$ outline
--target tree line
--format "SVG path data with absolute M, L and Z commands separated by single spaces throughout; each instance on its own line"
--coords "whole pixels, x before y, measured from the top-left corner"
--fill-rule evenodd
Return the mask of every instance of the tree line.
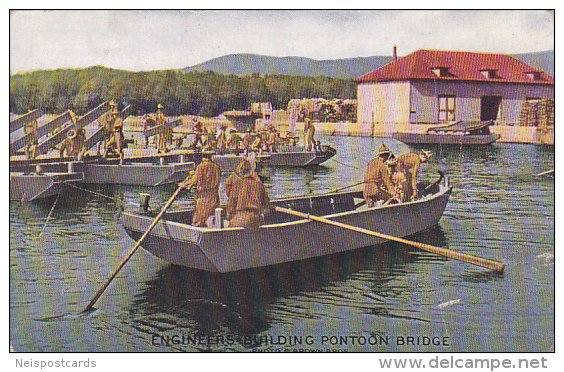
M 117 100 L 121 108 L 130 103 L 133 114 L 154 112 L 158 103 L 162 103 L 168 115 L 191 114 L 205 116 L 215 116 L 227 110 L 243 110 L 249 108 L 252 102 L 271 102 L 274 109 L 286 109 L 289 100 L 295 98 L 316 97 L 348 99 L 356 97 L 356 85 L 352 79 L 339 79 L 322 76 L 312 77 L 281 75 L 265 75 L 253 74 L 244 76 L 219 74 L 212 72 L 184 72 L 180 70 L 168 70 L 133 72 L 96 66 L 84 69 L 70 69 L 42 70 L 10 75 L 10 92 L 9 105 L 10 111 L 19 114 L 27 112 L 31 108 L 40 108 L 45 113 L 61 113 L 72 103 L 76 112 L 82 114 L 105 101 L 112 99 Z

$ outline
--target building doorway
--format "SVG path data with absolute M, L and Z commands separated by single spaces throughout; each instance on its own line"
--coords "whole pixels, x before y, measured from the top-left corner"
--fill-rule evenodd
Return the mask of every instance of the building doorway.
M 487 121 L 491 120 L 495 121 L 498 120 L 498 114 L 500 109 L 502 98 L 501 96 L 481 96 L 481 108 L 480 121 Z

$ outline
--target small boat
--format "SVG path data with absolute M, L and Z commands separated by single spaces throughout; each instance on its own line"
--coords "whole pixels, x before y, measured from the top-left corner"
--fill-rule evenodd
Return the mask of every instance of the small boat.
M 301 147 L 295 146 L 279 152 L 256 155 L 256 161 L 257 165 L 272 166 L 305 167 L 318 165 L 335 156 L 336 150 L 330 146 L 324 145 L 317 151 L 307 151 Z M 223 172 L 233 172 L 243 156 L 231 154 L 221 155 L 212 155 L 212 159 L 219 165 Z
M 19 171 L 10 173 L 10 199 L 27 202 L 50 197 L 59 193 L 66 183 L 99 184 L 111 184 L 144 186 L 150 187 L 180 182 L 185 179 L 190 171 L 195 169 L 195 162 L 165 163 L 153 163 L 129 160 L 120 165 L 118 159 L 93 162 L 57 162 L 38 164 L 34 166 L 19 167 Z
M 173 264 L 213 272 L 225 273 L 307 259 L 384 243 L 383 239 L 309 220 L 297 218 L 283 213 L 273 212 L 267 216 L 265 223 L 256 230 L 240 228 L 203 228 L 190 225 L 193 211 L 188 208 L 168 212 L 141 244 L 145 250 Z M 289 198 L 272 201 L 273 205 L 327 218 L 332 220 L 398 237 L 406 237 L 430 228 L 437 224 L 443 214 L 452 189 L 446 176 L 442 181 L 438 181 L 425 188 L 420 184 L 421 198 L 415 201 L 392 205 L 357 208 L 362 198 L 362 191 L 356 191 L 313 196 Z M 123 227 L 133 239 L 138 240 L 152 223 L 155 212 L 123 212 L 122 219 Z
M 491 133 L 490 128 L 494 121 L 470 122 L 458 121 L 445 125 L 432 127 L 428 129 L 426 133 L 406 133 L 398 132 L 394 133 L 392 137 L 397 140 L 407 144 L 431 144 L 454 145 L 487 145 L 495 142 L 500 138 L 499 134 Z

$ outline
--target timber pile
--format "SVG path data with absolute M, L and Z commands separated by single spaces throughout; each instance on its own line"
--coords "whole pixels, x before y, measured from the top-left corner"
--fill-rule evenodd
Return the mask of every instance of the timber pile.
M 288 102 L 287 112 L 291 122 L 304 121 L 306 116 L 312 117 L 314 121 L 327 122 L 356 122 L 356 117 L 357 101 L 352 99 L 335 99 L 313 98 L 310 99 L 304 98 L 302 99 L 293 99 Z
M 554 100 L 548 99 L 544 99 L 537 102 L 524 102 L 522 108 L 519 120 L 519 126 L 524 126 L 529 127 L 533 126 L 543 128 L 554 127 Z

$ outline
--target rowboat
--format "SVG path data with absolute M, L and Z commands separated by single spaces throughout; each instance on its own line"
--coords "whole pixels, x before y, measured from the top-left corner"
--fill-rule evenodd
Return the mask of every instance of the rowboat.
M 278 264 L 338 253 L 383 243 L 384 239 L 276 212 L 271 212 L 262 226 L 255 230 L 228 227 L 220 228 L 196 227 L 190 225 L 193 211 L 186 208 L 167 212 L 141 244 L 144 249 L 156 256 L 173 264 L 207 271 L 224 273 Z M 357 208 L 363 192 L 358 191 L 274 200 L 272 205 L 323 217 L 332 220 L 398 237 L 409 236 L 435 226 L 441 218 L 452 190 L 447 177 L 425 188 L 419 184 L 421 199 L 400 204 L 362 208 Z M 139 212 L 123 212 L 122 219 L 123 227 L 133 239 L 138 240 L 152 223 L 155 214 Z
M 319 165 L 336 155 L 336 150 L 330 146 L 324 145 L 317 151 L 307 151 L 301 147 L 296 146 L 279 152 L 256 155 L 255 159 L 258 165 L 278 167 L 306 167 Z M 216 154 L 211 157 L 220 167 L 223 172 L 233 172 L 240 161 L 244 156 L 231 154 L 219 155 Z
M 432 127 L 428 129 L 426 133 L 407 133 L 397 132 L 393 134 L 393 138 L 407 144 L 430 144 L 453 145 L 487 145 L 495 142 L 500 138 L 500 134 L 495 134 L 490 132 L 489 126 L 493 124 L 493 121 L 473 122 L 458 121 L 453 123 L 445 125 Z

